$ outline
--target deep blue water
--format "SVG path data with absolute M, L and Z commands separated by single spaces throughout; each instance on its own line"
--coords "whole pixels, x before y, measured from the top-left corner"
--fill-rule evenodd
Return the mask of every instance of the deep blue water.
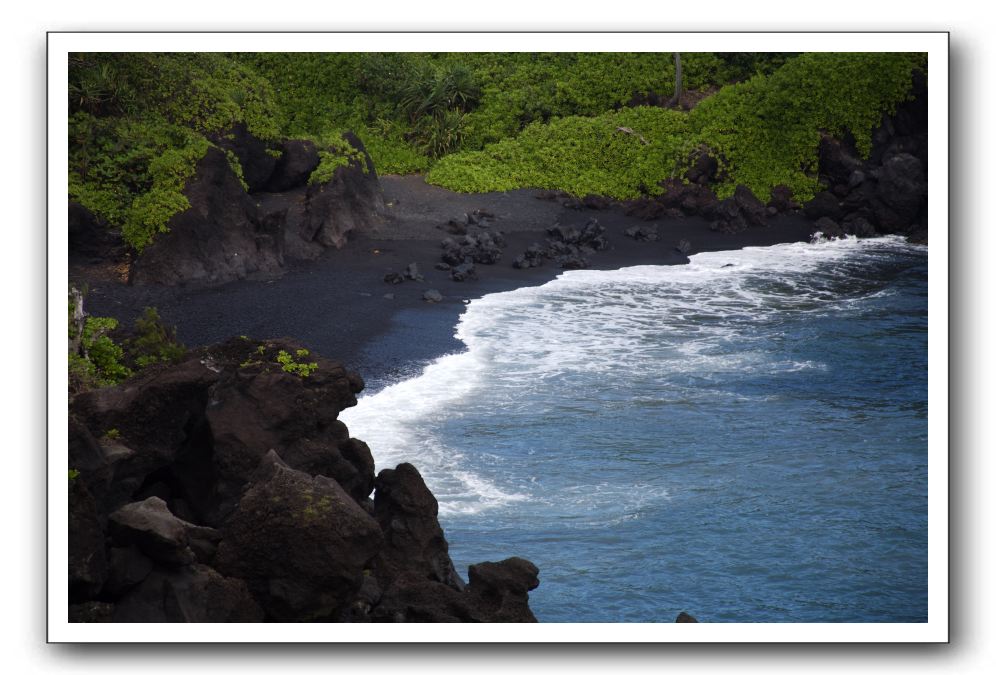
M 370 443 L 379 468 L 411 460 L 440 501 L 440 517 L 459 571 L 471 563 L 520 555 L 539 565 L 541 586 L 531 594 L 531 606 L 540 621 L 672 622 L 680 610 L 711 622 L 918 622 L 927 620 L 927 250 L 889 238 L 780 246 L 695 255 L 690 265 L 568 272 L 547 285 L 485 296 L 471 303 L 456 330 L 467 351 L 441 358 L 420 375 L 367 396 L 343 416 L 352 433 Z

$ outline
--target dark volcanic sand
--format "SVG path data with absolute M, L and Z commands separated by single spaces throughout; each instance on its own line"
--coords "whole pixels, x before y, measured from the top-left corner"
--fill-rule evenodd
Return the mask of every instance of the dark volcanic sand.
M 280 279 L 238 281 L 207 289 L 132 287 L 103 278 L 90 268 L 72 268 L 71 280 L 89 284 L 88 311 L 97 316 L 112 316 L 129 325 L 145 306 L 156 306 L 166 323 L 177 325 L 178 338 L 189 346 L 205 345 L 239 335 L 261 338 L 288 336 L 362 374 L 372 388 L 414 373 L 429 360 L 462 348 L 452 332 L 466 301 L 489 293 L 548 282 L 563 271 L 549 262 L 538 268 L 517 271 L 510 262 L 531 243 L 544 241 L 546 228 L 559 223 L 580 226 L 593 216 L 605 227 L 612 249 L 590 255 L 591 269 L 610 269 L 643 264 L 681 264 L 688 260 L 673 248 L 683 238 L 692 244 L 692 253 L 809 240 L 813 223 L 796 214 L 772 218 L 769 227 L 749 229 L 735 236 L 713 232 L 699 217 L 646 222 L 625 216 L 617 206 L 607 210 L 569 210 L 554 201 L 536 199 L 537 190 L 519 190 L 507 193 L 459 194 L 425 184 L 420 176 L 385 176 L 380 179 L 393 216 L 390 222 L 370 232 L 354 233 L 346 248 L 328 251 L 316 261 L 294 263 Z M 433 267 L 442 252 L 439 243 L 447 234 L 435 226 L 481 208 L 497 215 L 489 228 L 503 230 L 508 244 L 500 261 L 494 266 L 477 265 L 478 280 L 458 283 Z M 386 272 L 402 272 L 410 262 L 416 262 L 426 281 L 391 285 L 382 281 Z M 661 239 L 656 242 L 637 242 L 623 234 L 626 227 L 658 223 Z M 423 302 L 422 293 L 435 288 L 445 297 L 438 305 Z M 469 226 L 469 232 L 480 232 L 481 228 Z

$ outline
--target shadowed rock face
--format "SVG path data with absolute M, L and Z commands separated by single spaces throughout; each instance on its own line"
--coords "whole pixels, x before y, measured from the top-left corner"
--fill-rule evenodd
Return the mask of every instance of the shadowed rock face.
M 375 475 L 370 448 L 348 434 L 337 413 L 355 403 L 363 380 L 337 363 L 305 352 L 291 340 L 259 341 L 236 339 L 190 353 L 181 363 L 148 370 L 120 386 L 78 394 L 70 403 L 70 464 L 80 472 L 70 485 L 70 618 L 79 621 L 534 621 L 526 594 L 538 584 L 536 567 L 521 558 L 473 566 L 467 585 L 454 568 L 437 516 L 438 504 L 413 465 L 403 464 Z M 286 370 L 277 359 L 281 352 L 294 356 L 294 362 L 316 365 L 306 376 Z M 119 430 L 112 441 L 104 433 L 110 428 Z
M 280 275 L 288 258 L 313 258 L 329 247 L 342 248 L 350 231 L 373 227 L 384 216 L 385 208 L 377 174 L 360 140 L 349 132 L 343 136 L 364 157 L 337 168 L 331 179 L 323 183 L 307 184 L 320 159 L 318 149 L 311 141 L 286 141 L 278 148 L 272 148 L 239 126 L 233 132 L 214 139 L 221 149 L 212 146 L 197 164 L 195 173 L 183 190 L 191 207 L 169 219 L 168 232 L 162 233 L 132 262 L 129 279 L 133 284 L 212 285 L 245 278 L 271 278 Z M 241 165 L 249 193 L 235 174 L 223 149 L 232 152 Z

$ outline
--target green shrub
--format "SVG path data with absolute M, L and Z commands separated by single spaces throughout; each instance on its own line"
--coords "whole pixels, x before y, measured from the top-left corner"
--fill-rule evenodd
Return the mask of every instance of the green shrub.
M 135 336 L 126 342 L 128 355 L 140 369 L 156 363 L 176 363 L 186 354 L 186 348 L 176 340 L 176 327 L 167 327 L 162 321 L 156 309 L 152 307 L 145 307 L 143 314 L 134 322 Z
M 284 372 L 295 374 L 303 378 L 307 377 L 319 367 L 316 362 L 307 363 L 300 363 L 295 361 L 293 356 L 284 350 L 280 350 L 276 358 L 276 362 L 280 364 Z M 306 358 L 309 354 L 307 349 L 298 349 L 296 353 L 297 358 Z
M 117 384 L 131 375 L 132 371 L 123 364 L 124 350 L 107 335 L 117 327 L 118 323 L 114 318 L 86 316 L 84 320 L 82 331 L 78 332 L 75 324 L 71 319 L 69 325 L 69 335 L 70 345 L 76 347 L 69 352 L 69 375 L 70 391 L 77 392 L 92 388 Z M 74 308 L 70 300 L 70 318 Z
M 683 151 L 687 129 L 687 117 L 684 113 L 652 107 L 624 108 L 595 117 L 570 117 L 530 125 L 518 136 L 489 146 L 482 151 L 460 153 L 442 158 L 427 175 L 428 182 L 459 191 L 500 191 L 523 187 L 565 190 L 577 195 L 598 194 L 620 198 L 632 198 L 659 190 L 656 184 L 674 174 Z

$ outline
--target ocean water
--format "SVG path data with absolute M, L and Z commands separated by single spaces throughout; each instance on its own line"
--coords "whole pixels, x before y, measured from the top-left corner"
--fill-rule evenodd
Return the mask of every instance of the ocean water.
M 539 565 L 541 583 L 529 600 L 540 622 L 673 622 L 680 610 L 711 622 L 918 622 L 927 620 L 927 249 L 893 238 L 783 245 L 694 255 L 687 266 L 641 266 L 612 271 L 569 271 L 546 285 L 488 295 L 469 304 L 455 331 L 466 350 L 440 358 L 415 377 L 381 388 L 341 415 L 353 435 L 368 441 L 380 469 L 408 460 L 417 467 L 440 502 L 440 516 L 458 571 L 473 563 L 519 555 Z

